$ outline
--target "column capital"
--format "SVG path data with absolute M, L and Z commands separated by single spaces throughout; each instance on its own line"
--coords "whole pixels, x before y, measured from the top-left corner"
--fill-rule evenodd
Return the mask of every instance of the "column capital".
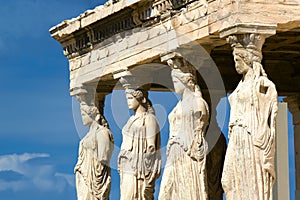
M 186 59 L 183 57 L 185 56 L 178 52 L 169 52 L 165 54 L 162 54 L 161 57 L 161 62 L 166 62 L 169 67 L 173 70 L 179 70 L 185 73 L 191 73 L 194 77 L 195 81 L 197 81 L 197 71 L 195 67 Z M 201 65 L 204 63 L 200 64 Z
M 91 83 L 87 85 L 83 85 L 80 87 L 74 88 L 71 92 L 71 96 L 72 96 L 76 97 L 79 102 L 84 102 L 88 105 L 92 105 L 96 106 L 95 100 L 96 96 L 96 92 L 97 84 L 99 83 Z
M 293 116 L 293 124 L 296 125 L 300 125 L 300 94 L 297 94 L 289 96 L 285 98 L 284 97 L 284 101 L 288 103 L 288 107 Z
M 243 48 L 254 49 L 258 51 L 261 51 L 266 37 L 264 35 L 253 33 L 246 33 L 244 34 L 237 34 L 231 35 L 227 37 L 227 42 L 232 45 L 230 46 L 233 48 Z
M 161 61 L 161 62 L 165 63 L 163 62 L 168 62 L 168 60 L 174 59 L 178 58 L 183 59 L 183 57 L 180 53 L 176 52 L 166 52 L 168 53 L 164 53 L 160 55 Z
M 263 35 L 251 33 L 246 33 L 248 34 L 243 34 L 231 35 L 227 37 L 227 42 L 230 44 L 234 51 L 238 51 L 245 50 L 253 55 L 252 58 L 254 60 L 258 62 L 261 62 L 262 58 L 262 47 L 265 41 L 265 36 Z

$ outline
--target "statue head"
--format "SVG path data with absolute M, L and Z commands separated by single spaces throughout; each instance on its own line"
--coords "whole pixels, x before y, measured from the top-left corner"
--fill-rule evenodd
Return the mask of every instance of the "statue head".
M 196 72 L 195 68 L 178 53 L 174 53 L 172 58 L 167 59 L 167 63 L 172 69 L 172 70 L 171 74 L 174 87 L 176 93 L 181 94 L 187 89 L 191 90 L 193 92 L 198 91 L 197 86 L 196 76 Z
M 151 101 L 148 98 L 148 94 L 147 90 L 150 89 L 150 84 L 143 85 L 139 84 L 141 83 L 140 77 L 136 77 L 131 75 L 131 76 L 120 77 L 120 82 L 125 89 L 125 92 L 128 106 L 130 110 L 134 110 L 135 112 L 141 105 L 145 110 L 146 112 L 150 112 L 154 113 L 154 110 L 153 110 Z
M 126 96 L 126 97 L 129 109 L 134 110 L 135 110 L 140 106 L 144 107 L 147 112 L 153 112 L 152 104 L 150 100 L 148 98 L 148 92 L 144 90 L 139 88 L 140 89 L 132 89 L 128 88 L 125 90 Z
M 250 70 L 252 70 L 253 61 L 252 58 L 253 57 L 250 52 L 243 48 L 234 48 L 233 53 L 235 64 L 236 71 L 240 74 L 245 74 Z
M 146 100 L 144 96 L 142 91 L 141 90 L 127 89 L 126 88 L 125 92 L 128 106 L 130 110 L 135 110 L 144 103 L 146 103 Z
M 80 107 L 82 119 L 83 125 L 87 126 L 91 126 L 92 123 L 95 122 L 99 123 L 100 118 L 100 114 L 98 108 L 96 106 L 92 105 L 90 106 L 85 103 L 85 102 L 81 102 L 83 103 L 80 103 Z
M 242 34 L 238 35 L 233 35 L 228 37 L 227 40 L 231 45 L 233 49 L 233 57 L 234 55 L 235 65 L 236 69 L 239 74 L 245 74 L 249 72 L 249 71 L 253 72 L 254 76 L 252 77 L 256 78 L 260 76 L 267 76 L 261 64 L 262 56 L 262 46 L 265 40 L 265 39 L 258 34 Z
M 181 94 L 183 94 L 184 90 L 187 88 L 193 91 L 195 91 L 195 87 L 196 83 L 195 77 L 192 73 L 188 72 L 183 72 L 182 70 L 178 69 L 173 69 L 171 73 L 173 83 L 174 87 L 176 93 Z

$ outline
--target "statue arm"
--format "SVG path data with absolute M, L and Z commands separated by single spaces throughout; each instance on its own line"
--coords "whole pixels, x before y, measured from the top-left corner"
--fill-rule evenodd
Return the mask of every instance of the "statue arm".
M 83 161 L 82 156 L 83 156 L 82 153 L 83 155 L 82 150 L 82 146 L 80 142 L 78 156 L 78 160 L 74 168 L 74 173 L 78 172 L 76 171 L 80 172 L 80 167 Z
M 270 109 L 271 109 L 269 118 L 268 122 L 270 129 L 270 139 L 273 144 L 275 140 L 276 130 L 276 121 L 278 109 L 278 99 L 277 101 L 278 95 L 274 84 L 270 81 L 271 83 L 269 87 L 269 93 L 271 93 L 267 96 L 269 97 L 271 102 L 270 103 Z
M 146 132 L 147 147 L 147 151 L 148 153 L 153 152 L 155 152 L 157 148 L 156 146 L 156 142 L 157 134 L 159 134 L 159 129 L 157 121 L 155 116 L 151 115 L 148 115 L 145 120 Z
M 153 115 L 148 115 L 145 120 L 146 130 L 147 149 L 146 158 L 146 164 L 150 167 L 151 171 L 148 181 L 151 182 L 155 181 L 155 179 L 159 176 L 161 167 L 160 152 L 160 146 L 159 141 L 160 143 L 159 136 L 159 128 L 157 120 L 155 116 Z
M 265 119 L 265 123 L 266 123 L 269 130 L 269 132 L 268 136 L 265 140 L 261 142 L 263 144 L 259 146 L 263 149 L 263 165 L 264 169 L 268 171 L 271 175 L 271 176 L 275 178 L 274 154 L 275 150 L 275 144 L 276 124 L 276 120 L 278 109 L 278 99 L 277 101 L 278 96 L 275 85 L 271 81 L 266 78 L 263 78 L 259 83 L 260 88 L 259 94 L 260 92 L 260 100 L 266 102 L 268 106 L 264 106 L 268 108 L 265 112 L 266 114 Z
M 206 128 L 208 125 L 209 115 L 208 106 L 206 102 L 201 98 L 202 99 L 197 99 L 194 103 L 194 112 L 193 116 L 194 130 L 197 135 L 199 134 L 200 135 L 203 137 L 205 136 Z
M 204 157 L 206 153 L 207 145 L 204 139 L 204 138 L 208 124 L 208 119 L 209 117 L 208 108 L 206 103 L 202 98 L 195 101 L 194 105 L 194 109 L 192 119 L 194 135 L 194 138 L 187 152 L 189 156 L 193 159 L 197 161 L 201 161 Z
M 272 103 L 270 121 L 270 128 L 271 136 L 269 144 L 265 150 L 264 166 L 274 179 L 276 176 L 276 175 L 274 163 L 275 155 L 274 157 L 275 147 L 276 128 L 276 122 L 278 107 L 277 97 L 277 93 L 275 89 L 276 96 L 275 94 L 275 96 Z
M 111 134 L 110 130 L 104 127 L 100 126 L 97 131 L 96 133 L 97 153 L 98 160 L 105 163 L 109 162 L 113 149 L 113 147 L 111 139 Z

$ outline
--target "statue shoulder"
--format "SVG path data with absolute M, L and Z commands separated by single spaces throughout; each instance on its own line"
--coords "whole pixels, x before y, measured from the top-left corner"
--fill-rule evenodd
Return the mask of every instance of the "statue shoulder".
M 97 135 L 101 135 L 103 136 L 108 140 L 113 141 L 113 136 L 109 128 L 106 127 L 101 125 L 98 125 L 96 132 L 97 132 Z
M 262 82 L 262 80 L 264 84 L 272 87 L 275 87 L 275 85 L 269 78 L 264 76 L 260 76 L 257 80 L 259 81 L 257 82 Z
M 208 105 L 206 101 L 201 97 L 198 97 L 196 96 L 193 101 L 193 107 L 195 112 L 200 111 L 203 113 L 209 114 L 208 113 Z
M 157 130 L 159 126 L 158 123 L 159 125 L 157 118 L 154 114 L 150 113 L 148 113 L 145 117 L 145 126 L 150 128 L 151 127 L 156 127 Z
M 155 114 L 151 113 L 147 113 L 146 117 L 145 115 L 145 120 L 148 122 L 157 122 L 157 116 L 156 118 Z
M 264 93 L 269 96 L 269 95 L 275 97 L 273 98 L 277 98 L 277 92 L 275 84 L 269 79 L 267 78 L 269 77 L 262 76 L 257 79 L 256 84 L 257 89 L 260 93 Z

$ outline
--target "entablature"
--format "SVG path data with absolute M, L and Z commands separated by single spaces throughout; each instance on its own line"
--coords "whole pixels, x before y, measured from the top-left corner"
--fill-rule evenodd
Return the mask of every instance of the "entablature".
M 262 0 L 239 0 L 235 1 L 227 0 L 183 0 L 179 1 L 167 0 L 121 0 L 117 2 L 99 6 L 92 10 L 87 11 L 76 18 L 64 21 L 50 30 L 51 36 L 60 42 L 70 63 L 70 89 L 71 93 L 83 84 L 97 80 L 110 81 L 115 72 L 130 69 L 142 64 L 152 62 L 160 56 L 160 54 L 192 42 L 197 42 L 202 45 L 206 45 L 207 49 L 213 50 L 211 56 L 220 55 L 215 61 L 223 71 L 227 71 L 226 65 L 232 59 L 230 48 L 226 48 L 226 37 L 233 34 L 254 33 L 269 36 L 274 36 L 267 40 L 263 50 L 265 58 L 263 62 L 274 64 L 269 58 L 281 49 L 291 46 L 296 50 L 283 51 L 288 58 L 298 56 L 298 39 L 286 38 L 291 43 L 271 43 L 272 39 L 277 38 L 273 34 L 280 33 L 281 38 L 285 32 L 298 30 L 300 26 L 300 11 L 299 0 L 279 0 L 270 2 Z M 227 77 L 232 80 L 231 70 Z M 218 60 L 226 60 L 226 64 L 222 61 L 219 65 Z M 227 87 L 229 92 L 232 88 L 231 84 Z M 283 88 L 284 92 L 291 92 Z M 278 69 L 272 66 L 272 70 Z

